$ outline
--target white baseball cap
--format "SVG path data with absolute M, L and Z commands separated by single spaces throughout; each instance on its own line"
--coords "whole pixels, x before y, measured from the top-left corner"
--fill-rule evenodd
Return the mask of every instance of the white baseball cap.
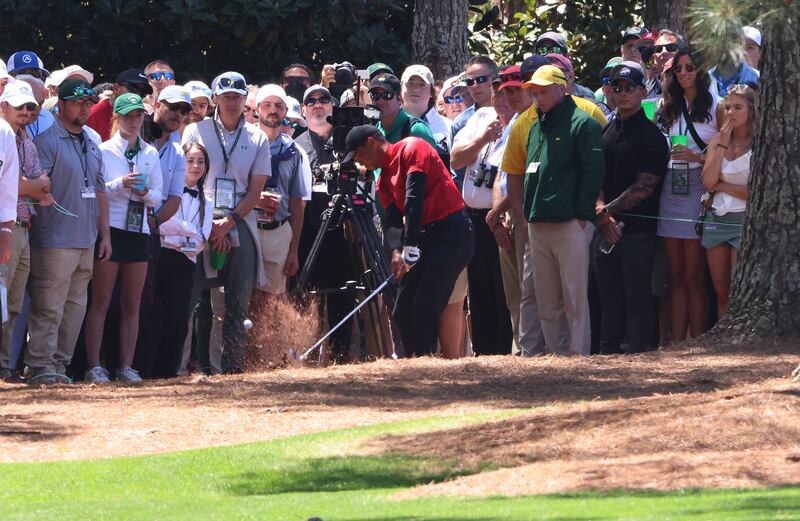
M 295 120 L 299 125 L 303 127 L 307 127 L 307 122 L 302 116 L 301 111 L 301 107 L 300 102 L 295 98 L 287 95 L 287 106 L 288 108 L 286 116 L 287 118 Z
M 185 103 L 191 106 L 191 98 L 188 89 L 180 85 L 172 85 L 164 88 L 159 94 L 158 101 L 165 101 L 169 103 Z
M 63 74 L 63 69 L 59 69 L 52 72 L 45 80 L 45 87 L 49 88 L 50 87 L 58 87 L 65 77 Z
M 60 77 L 57 82 L 53 85 L 58 86 L 64 80 L 71 76 L 76 75 L 91 85 L 94 81 L 94 77 L 92 73 L 78 65 L 70 65 L 60 71 Z
M 204 83 L 200 81 L 191 81 L 185 84 L 184 88 L 188 90 L 190 97 L 192 100 L 199 97 L 205 97 L 211 100 L 212 92 L 210 88 Z
M 743 26 L 742 30 L 744 37 L 753 41 L 761 48 L 762 42 L 762 37 L 761 32 L 757 29 L 751 26 Z
M 232 92 L 245 96 L 248 94 L 246 81 L 243 75 L 234 71 L 229 71 L 218 75 L 212 82 L 211 89 L 214 95 L 220 95 L 225 93 Z
M 13 81 L 13 78 L 7 71 L 6 65 L 4 61 L 0 59 L 0 78 L 8 78 Z
M 433 86 L 434 82 L 434 78 L 432 73 L 428 67 L 419 64 L 415 64 L 406 68 L 403 73 L 401 79 L 401 83 L 405 83 L 413 76 L 418 76 L 429 85 Z
M 0 102 L 7 102 L 15 108 L 27 103 L 33 103 L 39 105 L 34 96 L 32 87 L 26 82 L 22 80 L 18 80 L 14 82 L 7 84 L 2 95 L 0 95 Z
M 288 108 L 288 101 L 287 96 L 284 89 L 277 85 L 273 84 L 268 84 L 259 88 L 256 95 L 256 103 L 259 104 L 268 97 L 278 97 Z

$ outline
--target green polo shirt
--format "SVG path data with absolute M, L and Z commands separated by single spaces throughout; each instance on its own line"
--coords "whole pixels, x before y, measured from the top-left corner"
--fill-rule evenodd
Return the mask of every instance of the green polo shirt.
M 409 135 L 403 137 L 403 130 L 407 123 L 412 117 L 401 108 L 398 114 L 388 130 L 384 129 L 379 121 L 377 127 L 384 135 L 389 143 L 396 143 L 405 137 L 413 136 L 423 139 L 436 148 L 437 146 L 434 138 L 427 124 L 423 121 L 419 119 L 411 123 Z

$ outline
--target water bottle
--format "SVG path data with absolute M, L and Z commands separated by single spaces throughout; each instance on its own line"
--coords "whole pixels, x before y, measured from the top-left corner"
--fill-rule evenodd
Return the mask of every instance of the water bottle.
M 610 254 L 613 250 L 617 242 L 612 242 L 608 240 L 604 235 L 598 247 L 599 251 L 604 254 Z M 621 233 L 625 223 L 620 221 L 614 224 Z

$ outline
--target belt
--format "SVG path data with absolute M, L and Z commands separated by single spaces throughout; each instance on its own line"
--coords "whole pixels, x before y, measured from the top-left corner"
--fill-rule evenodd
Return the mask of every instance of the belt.
M 15 220 L 15 225 L 23 228 L 28 229 L 31 227 L 31 224 L 32 223 L 19 220 Z
M 287 217 L 279 221 L 265 222 L 266 223 L 258 222 L 257 225 L 258 229 L 265 230 L 273 230 L 278 228 L 290 220 Z
M 430 232 L 434 230 L 439 226 L 443 224 L 451 222 L 456 221 L 462 218 L 467 217 L 465 210 L 459 210 L 442 219 L 432 222 L 422 227 L 421 233 L 425 233 Z
M 489 208 L 483 209 L 472 208 L 470 207 L 466 207 L 466 211 L 468 215 L 476 216 L 485 217 L 486 215 L 490 210 Z

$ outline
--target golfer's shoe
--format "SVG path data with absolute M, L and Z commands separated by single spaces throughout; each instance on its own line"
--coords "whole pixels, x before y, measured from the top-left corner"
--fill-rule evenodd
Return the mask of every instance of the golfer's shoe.
M 105 384 L 110 382 L 109 376 L 109 372 L 104 368 L 100 366 L 96 366 L 89 369 L 85 372 L 85 382 L 92 383 Z
M 116 380 L 120 382 L 135 383 L 142 382 L 142 379 L 137 371 L 129 367 L 125 367 L 116 371 Z

